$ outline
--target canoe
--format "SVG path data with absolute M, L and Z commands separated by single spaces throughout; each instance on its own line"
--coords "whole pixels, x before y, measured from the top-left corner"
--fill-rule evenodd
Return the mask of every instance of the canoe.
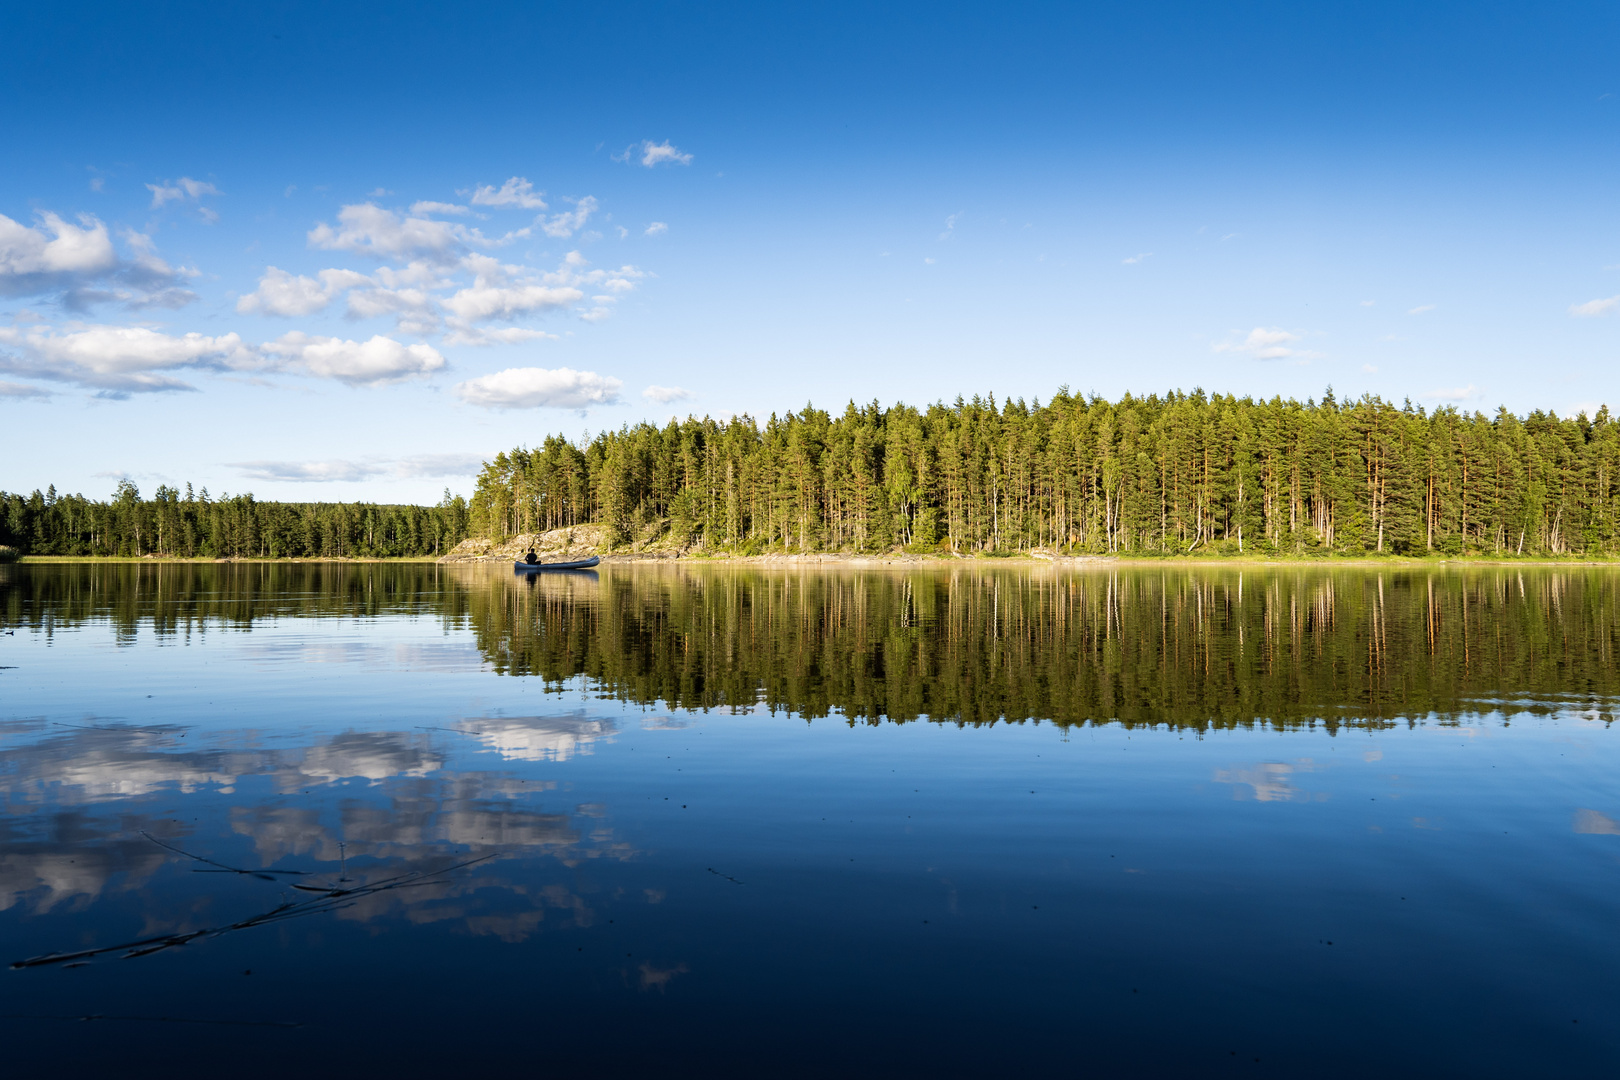
M 514 569 L 516 573 L 532 573 L 544 571 L 588 569 L 597 566 L 600 561 L 598 557 L 593 556 L 587 559 L 571 561 L 529 564 L 521 561 L 514 563 Z

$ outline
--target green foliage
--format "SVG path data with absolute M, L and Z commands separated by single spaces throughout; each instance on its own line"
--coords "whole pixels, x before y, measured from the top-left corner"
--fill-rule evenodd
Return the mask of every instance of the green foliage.
M 701 550 L 1023 552 L 1039 548 L 1075 553 L 1323 555 L 1588 555 L 1620 553 L 1620 429 L 1606 412 L 1569 421 L 1550 413 L 1482 415 L 1395 405 L 1373 396 L 1340 403 L 1329 390 L 1320 402 L 1179 393 L 1111 401 L 1073 396 L 1065 388 L 1046 405 L 984 398 L 918 408 L 850 405 L 836 418 L 811 406 L 758 424 L 748 416 L 627 426 L 598 435 L 582 448 L 552 436 L 539 451 L 515 450 L 486 465 L 470 505 L 471 533 L 492 538 L 592 521 L 606 525 L 613 543 L 624 542 L 665 521 L 671 542 Z
M 151 499 L 143 499 L 134 484 L 121 480 L 110 502 L 98 502 L 79 495 L 58 496 L 54 487 L 26 496 L 0 491 L 0 542 L 32 555 L 225 558 L 433 556 L 443 554 L 467 535 L 467 501 L 446 491 L 442 502 L 432 507 L 372 504 L 259 502 L 250 494 L 211 498 L 205 487 L 199 494 L 161 485 Z

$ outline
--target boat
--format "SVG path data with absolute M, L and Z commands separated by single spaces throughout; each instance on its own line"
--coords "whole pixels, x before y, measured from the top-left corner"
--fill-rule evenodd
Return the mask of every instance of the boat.
M 514 562 L 514 569 L 516 573 L 532 573 L 544 571 L 575 570 L 587 569 L 597 566 L 601 560 L 597 557 L 593 556 L 583 560 L 531 564 L 520 561 Z

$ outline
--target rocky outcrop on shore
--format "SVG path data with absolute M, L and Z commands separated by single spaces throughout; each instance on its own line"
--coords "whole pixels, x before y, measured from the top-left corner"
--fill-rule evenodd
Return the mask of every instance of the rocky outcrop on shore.
M 520 534 L 499 542 L 472 538 L 463 541 L 438 561 L 448 563 L 481 562 L 507 562 L 521 560 L 531 547 L 544 562 L 586 558 L 602 551 L 605 545 L 605 529 L 596 525 L 580 525 L 538 533 Z
M 605 528 L 590 524 L 538 533 L 522 534 L 497 542 L 486 539 L 466 539 L 438 561 L 446 563 L 502 563 L 522 560 L 531 546 L 543 562 L 549 562 L 601 556 L 606 562 L 659 562 L 691 556 L 703 562 L 733 562 L 766 565 L 846 565 L 939 562 L 968 559 L 989 564 L 1021 561 L 1017 559 L 977 559 L 949 554 L 920 554 L 896 552 L 860 555 L 849 553 L 780 553 L 749 555 L 671 548 L 654 540 L 616 548 L 609 553 Z M 1065 556 L 1038 549 L 1027 553 L 1021 558 L 1063 563 L 1105 561 L 1097 556 Z

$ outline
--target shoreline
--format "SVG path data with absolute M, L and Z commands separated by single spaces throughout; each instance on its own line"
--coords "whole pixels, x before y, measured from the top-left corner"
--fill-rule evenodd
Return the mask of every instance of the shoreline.
M 1620 567 L 1620 558 L 1576 558 L 1455 556 L 1437 557 L 1382 555 L 1339 556 L 1165 555 L 1083 555 L 1023 554 L 1003 556 L 918 554 L 904 553 L 862 555 L 833 553 L 737 555 L 719 554 L 678 554 L 625 552 L 600 554 L 602 568 L 620 565 L 802 567 L 938 566 L 1019 567 L 1057 566 L 1074 567 L 1100 566 L 1201 568 L 1222 567 L 1392 567 L 1396 568 L 1493 566 L 1504 567 Z M 27 555 L 5 565 L 94 563 L 131 565 L 306 564 L 419 564 L 453 566 L 503 566 L 512 560 L 502 557 L 403 556 L 399 557 L 257 557 L 219 558 L 152 556 Z
M 260 563 L 267 564 L 364 563 L 409 563 L 438 564 L 442 558 L 431 556 L 374 557 L 241 557 L 221 558 L 166 556 L 102 556 L 80 555 L 25 555 L 11 563 L 1 565 L 89 563 L 146 565 L 192 564 L 196 565 Z

